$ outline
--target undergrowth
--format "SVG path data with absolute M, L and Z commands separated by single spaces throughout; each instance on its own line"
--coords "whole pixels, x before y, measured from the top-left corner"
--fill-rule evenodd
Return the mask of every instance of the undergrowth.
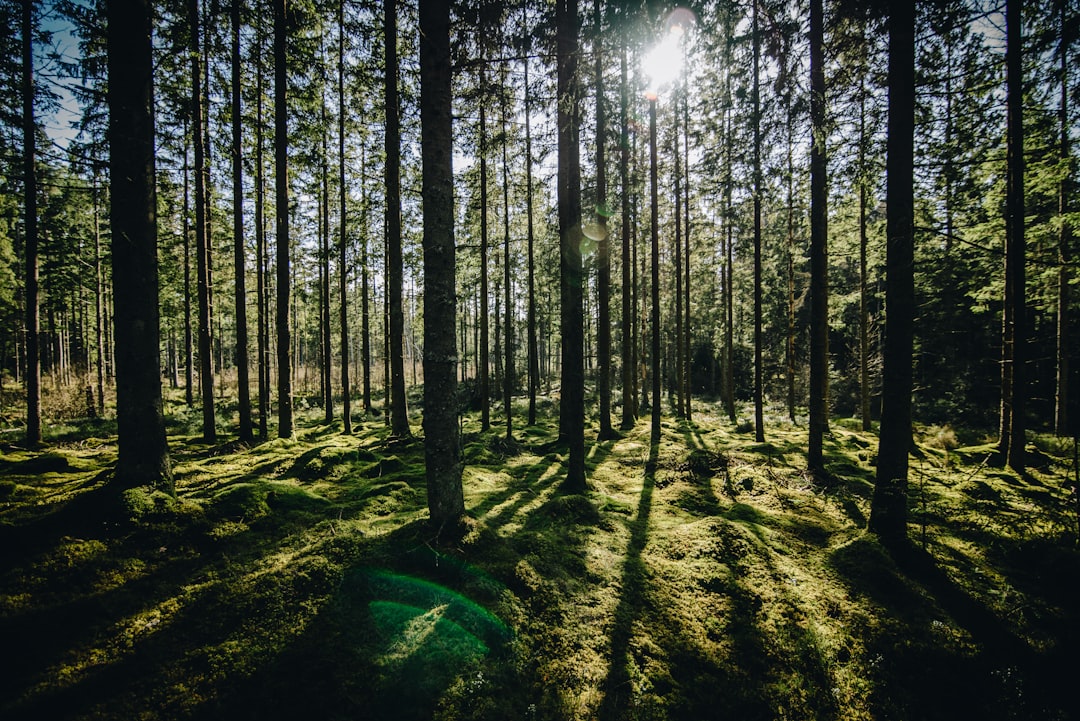
M 1076 702 L 1066 679 L 1076 660 L 1080 577 L 1075 510 L 1067 481 L 1072 448 L 1051 439 L 1036 438 L 1037 465 L 1024 476 L 993 466 L 990 448 L 967 432 L 945 426 L 919 430 L 910 481 L 911 552 L 891 555 L 865 532 L 873 486 L 876 437 L 837 421 L 825 444 L 830 483 L 822 487 L 805 470 L 805 426 L 770 422 L 764 445 L 702 403 L 692 424 L 665 418 L 660 445 L 651 449 L 647 419 L 617 439 L 588 445 L 589 491 L 577 496 L 561 490 L 567 457 L 551 416 L 505 440 L 502 430 L 483 433 L 472 417 L 464 421 L 466 530 L 457 542 L 439 545 L 428 528 L 422 440 L 393 439 L 380 419 L 360 421 L 353 435 L 303 416 L 295 440 L 205 445 L 183 412 L 169 426 L 178 497 L 134 488 L 107 514 L 92 499 L 105 492 L 117 449 L 108 420 L 70 422 L 37 452 L 4 445 L 0 459 L 0 632 L 5 648 L 0 676 L 0 714 L 3 718 L 640 719 L 834 719 L 1077 718 Z

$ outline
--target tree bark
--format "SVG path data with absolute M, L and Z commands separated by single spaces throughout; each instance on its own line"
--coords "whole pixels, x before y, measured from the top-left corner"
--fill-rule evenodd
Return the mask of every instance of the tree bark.
M 33 60 L 34 0 L 24 0 L 22 10 L 22 69 L 24 193 L 25 306 L 26 318 L 26 373 L 25 377 L 27 402 L 26 443 L 31 447 L 39 445 L 42 439 L 41 416 L 41 371 L 39 325 L 39 284 L 37 194 L 34 99 L 35 94 Z
M 396 18 L 397 8 L 396 0 L 384 0 L 385 96 L 385 167 L 386 201 L 385 211 L 387 240 L 387 281 L 389 328 L 390 395 L 391 430 L 393 435 L 399 437 L 411 437 L 406 400 L 403 352 L 404 320 L 402 304 L 403 276 L 400 194 L 400 133 L 399 122 L 397 32 Z
M 208 215 L 208 194 L 206 189 L 208 169 L 206 164 L 203 107 L 200 13 L 198 0 L 188 0 L 188 9 L 191 37 L 191 101 L 195 188 L 197 301 L 198 305 L 198 349 L 200 369 L 200 385 L 202 404 L 202 430 L 204 442 L 211 443 L 216 440 L 216 431 L 210 298 L 210 271 Z
M 828 326 L 827 203 L 827 178 L 824 58 L 824 25 L 822 0 L 810 0 L 810 44 L 811 88 L 810 107 L 812 134 L 810 153 L 811 193 L 810 284 L 810 364 L 808 469 L 821 480 L 826 476 L 823 453 L 823 439 L 827 423 L 827 388 L 828 366 L 827 344 Z
M 232 61 L 231 74 L 232 88 L 232 160 L 233 194 L 234 273 L 236 340 L 236 362 L 238 374 L 239 438 L 243 442 L 253 441 L 249 376 L 245 249 L 243 231 L 243 180 L 241 114 L 242 109 L 240 63 L 240 0 L 231 0 Z
M 111 0 L 106 3 L 107 22 L 108 90 L 111 195 L 112 257 L 115 315 L 118 457 L 113 484 L 118 490 L 148 484 L 173 495 L 175 491 L 166 437 L 161 392 L 159 346 L 159 310 L 154 143 L 152 28 L 152 8 L 149 0 Z
M 347 196 L 345 150 L 345 125 L 346 103 L 344 87 L 345 45 L 344 34 L 345 30 L 344 11 L 346 0 L 338 0 L 338 65 L 337 69 L 338 125 L 339 235 L 338 241 L 339 303 L 339 319 L 341 358 L 341 382 L 343 401 L 343 433 L 347 435 L 352 433 L 351 409 L 351 391 L 349 371 L 349 339 L 347 294 L 348 284 L 347 243 L 347 213 L 346 202 Z
M 752 49 L 753 159 L 753 194 L 754 318 L 754 383 L 755 439 L 758 443 L 764 442 L 763 390 L 762 325 L 762 248 L 761 191 L 762 180 L 761 159 L 760 59 L 759 9 L 755 1 L 752 12 Z
M 540 376 L 535 293 L 534 219 L 532 161 L 532 143 L 530 109 L 531 103 L 531 92 L 529 82 L 529 60 L 527 52 L 524 64 L 524 103 L 526 154 L 526 201 L 527 223 L 528 306 L 527 331 L 529 378 L 529 398 L 528 425 L 536 425 L 536 399 Z M 525 35 L 529 37 L 526 24 Z
M 607 222 L 610 212 L 607 206 L 606 143 L 607 127 L 606 110 L 604 104 L 603 58 L 603 23 L 600 8 L 600 0 L 594 0 L 594 52 L 596 95 L 596 211 L 598 224 L 600 228 L 597 252 L 597 300 L 598 308 L 597 331 L 597 381 L 599 401 L 599 440 L 606 440 L 616 437 L 612 427 L 610 414 L 611 398 L 611 344 L 610 297 L 610 244 Z
M 513 440 L 512 400 L 514 381 L 513 344 L 513 318 L 510 247 L 509 192 L 509 173 L 507 149 L 508 138 L 507 125 L 507 111 L 505 99 L 506 94 L 502 92 L 501 97 L 503 204 L 504 235 L 503 252 L 504 333 L 505 337 L 504 346 L 503 395 L 506 424 L 506 440 Z
M 560 416 L 560 438 L 569 445 L 569 458 L 565 486 L 571 492 L 583 492 L 587 486 L 584 459 L 584 389 L 583 274 L 581 250 L 581 213 L 579 145 L 580 109 L 578 81 L 578 0 L 556 0 L 556 22 L 558 158 L 558 215 L 560 238 L 561 331 L 562 339 L 562 378 Z
M 265 440 L 268 436 L 268 424 L 270 411 L 270 361 L 268 259 L 265 231 L 264 204 L 265 184 L 263 138 L 263 72 L 262 55 L 263 43 L 262 26 L 260 23 L 257 35 L 256 73 L 255 172 L 255 213 L 256 255 L 258 388 L 259 424 L 259 437 Z
M 620 151 L 619 164 L 621 199 L 621 251 L 622 255 L 621 270 L 621 305 L 622 409 L 620 426 L 621 430 L 631 430 L 635 424 L 634 392 L 636 364 L 634 358 L 633 306 L 632 302 L 633 286 L 632 272 L 633 268 L 630 234 L 631 226 L 629 158 L 630 150 L 629 125 L 629 93 L 626 30 L 625 24 L 620 36 Z
M 489 325 L 489 238 L 487 204 L 487 151 L 486 98 L 482 97 L 480 103 L 478 149 L 479 156 L 480 208 L 480 304 L 479 392 L 481 407 L 481 431 L 486 432 L 490 427 L 490 350 Z M 479 88 L 482 95 L 486 93 L 486 77 L 484 65 L 483 48 L 481 44 L 481 63 L 479 75 Z
M 274 0 L 274 37 L 275 175 L 276 253 L 276 319 L 278 374 L 277 384 L 279 400 L 278 421 L 278 434 L 280 438 L 291 438 L 293 433 L 292 376 L 290 309 L 291 290 L 288 159 L 288 115 L 287 92 L 288 76 L 286 0 Z
M 1070 399 L 1069 382 L 1069 282 L 1070 247 L 1072 243 L 1072 229 L 1068 219 L 1070 211 L 1072 161 L 1069 136 L 1070 130 L 1068 110 L 1069 77 L 1068 55 L 1071 43 L 1068 21 L 1066 0 L 1059 0 L 1060 22 L 1060 100 L 1059 113 L 1060 157 L 1063 168 L 1059 186 L 1059 203 L 1058 288 L 1056 330 L 1056 357 L 1055 430 L 1058 436 L 1068 435 L 1070 428 L 1068 408 Z
M 908 455 L 912 444 L 911 409 L 914 308 L 914 233 L 913 148 L 915 92 L 914 5 L 909 3 L 893 4 L 889 22 L 889 38 L 887 168 L 887 187 L 886 315 L 883 360 L 882 412 L 876 479 L 868 528 L 889 545 L 902 546 L 907 540 L 907 501 Z
M 321 205 L 320 263 L 321 269 L 320 307 L 320 335 L 322 342 L 321 363 L 322 363 L 324 423 L 329 424 L 333 422 L 332 343 L 330 296 L 331 291 L 330 274 L 330 226 L 329 159 L 326 105 L 324 97 L 321 110 L 321 140 L 322 144 L 320 157 Z
M 1008 442 L 1006 446 L 1008 466 L 1021 473 L 1025 468 L 1026 354 L 1027 337 L 1026 333 L 1025 242 L 1024 236 L 1025 214 L 1024 189 L 1022 42 L 1021 3 L 1017 0 L 1008 0 L 1006 10 L 1007 38 L 1006 59 L 1007 81 L 1007 155 L 1006 284 L 1011 290 L 1012 317 L 1011 356 L 1005 359 L 1006 370 L 1011 374 Z
M 456 309 L 452 150 L 452 116 L 449 5 L 439 0 L 419 0 L 420 37 L 422 190 L 424 213 L 423 249 L 424 255 L 424 425 L 428 505 L 432 525 L 440 532 L 455 527 L 464 513 L 457 412 L 455 315 Z
M 651 345 L 650 349 L 652 406 L 651 413 L 650 439 L 653 447 L 659 443 L 661 435 L 661 390 L 660 361 L 661 345 L 660 341 L 659 236 L 658 184 L 656 134 L 656 96 L 651 96 L 649 100 L 650 207 L 651 291 Z

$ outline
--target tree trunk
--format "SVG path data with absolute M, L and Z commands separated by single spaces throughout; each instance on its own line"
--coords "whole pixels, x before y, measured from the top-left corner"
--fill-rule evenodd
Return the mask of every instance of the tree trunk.
M 243 166 L 242 161 L 240 53 L 240 0 L 231 0 L 232 60 L 232 141 L 234 261 L 236 344 L 236 361 L 238 376 L 239 440 L 249 442 L 253 440 L 250 397 L 248 347 L 245 248 L 243 234 Z
M 371 392 L 371 348 L 370 305 L 368 235 L 368 203 L 366 179 L 362 175 L 361 182 L 361 222 L 360 226 L 361 276 L 361 356 L 363 384 L 363 404 L 365 415 L 370 415 L 373 411 Z M 366 153 L 363 154 L 361 168 L 366 170 Z
M 684 332 L 682 342 L 684 343 L 683 356 L 685 366 L 683 376 L 683 395 L 685 410 L 685 417 L 688 422 L 692 420 L 691 400 L 692 396 L 692 363 L 691 350 L 692 346 L 691 305 L 691 243 L 690 202 L 689 107 L 689 83 L 685 81 L 682 94 L 683 106 L 683 189 L 683 227 L 685 275 L 683 285 Z
M 395 437 L 411 437 L 406 401 L 403 352 L 404 320 L 402 304 L 403 276 L 400 195 L 400 137 L 399 120 L 396 0 L 384 0 L 385 94 L 385 135 L 386 227 L 388 247 L 387 258 L 390 381 L 391 403 L 391 430 Z
M 455 315 L 456 309 L 452 145 L 452 77 L 450 51 L 449 5 L 439 0 L 420 0 L 419 11 L 420 34 L 422 191 L 424 212 L 423 248 L 424 256 L 424 427 L 428 504 L 431 522 L 437 532 L 454 529 L 464 513 L 461 463 L 457 413 Z
M 107 19 L 108 91 L 111 195 L 112 257 L 115 310 L 118 456 L 113 484 L 120 489 L 147 484 L 174 495 L 175 491 L 166 437 L 161 392 L 159 346 L 159 308 L 154 147 L 152 24 L 152 8 L 148 0 L 112 0 L 106 4 Z
M 658 182 L 656 136 L 656 110 L 657 100 L 655 95 L 649 98 L 650 201 L 651 299 L 651 341 L 650 356 L 652 381 L 651 386 L 652 401 L 650 435 L 651 444 L 655 446 L 659 443 L 661 434 L 661 390 L 660 361 L 661 345 L 660 340 L 659 237 Z
M 610 212 L 607 206 L 606 145 L 607 126 L 604 99 L 603 66 L 603 26 L 600 8 L 600 0 L 594 0 L 595 44 L 594 52 L 596 93 L 596 187 L 597 220 L 600 227 L 597 254 L 598 269 L 597 284 L 598 317 L 597 322 L 597 381 L 599 400 L 599 440 L 606 440 L 616 437 L 611 424 L 610 412 L 611 400 L 611 346 L 610 293 L 610 245 L 607 222 Z
M 622 408 L 620 429 L 631 430 L 635 424 L 635 411 L 633 402 L 635 383 L 634 343 L 632 302 L 633 286 L 632 273 L 633 267 L 630 237 L 631 219 L 629 160 L 630 149 L 629 132 L 629 94 L 626 27 L 620 34 L 620 153 L 619 163 L 621 198 L 621 251 L 622 255 L 621 272 L 621 306 Z
M 810 151 L 811 190 L 810 287 L 810 362 L 808 467 L 811 474 L 823 480 L 826 476 L 823 453 L 823 439 L 827 423 L 827 387 L 828 365 L 827 344 L 828 322 L 827 209 L 827 178 L 824 58 L 823 30 L 824 26 L 822 0 L 811 0 L 810 13 L 811 113 L 812 141 Z
M 343 401 L 343 434 L 352 434 L 351 409 L 351 390 L 349 372 L 349 339 L 347 291 L 348 287 L 347 244 L 347 213 L 346 206 L 347 192 L 345 166 L 345 124 L 346 102 L 344 87 L 345 45 L 344 35 L 345 29 L 344 16 L 345 0 L 338 0 L 338 64 L 337 71 L 338 111 L 338 169 L 339 191 L 339 238 L 338 246 L 339 296 L 340 300 L 339 317 L 341 356 L 341 382 Z
M 259 437 L 265 440 L 268 436 L 268 419 L 270 412 L 270 359 L 268 263 L 265 232 L 264 201 L 265 187 L 263 145 L 263 69 L 262 58 L 263 38 L 260 23 L 257 35 L 256 73 L 255 172 L 255 214 L 256 256 L 257 313 L 258 395 L 259 417 Z
M 39 283 L 37 195 L 34 100 L 35 95 L 33 61 L 34 0 L 24 0 L 22 19 L 22 79 L 25 211 L 24 216 L 26 342 L 26 376 L 27 417 L 26 442 L 29 447 L 40 445 L 42 439 L 41 416 L 41 373 L 39 323 Z
M 216 440 L 211 320 L 210 311 L 210 273 L 208 213 L 206 182 L 208 172 L 205 155 L 205 147 L 201 61 L 200 9 L 197 0 L 188 0 L 188 8 L 191 36 L 191 79 L 192 83 L 191 106 L 193 132 L 195 188 L 197 298 L 198 306 L 198 348 L 200 368 L 200 385 L 202 401 L 202 430 L 204 442 L 211 443 Z
M 1025 467 L 1026 354 L 1027 337 L 1026 333 L 1025 242 L 1024 236 L 1025 210 L 1024 194 L 1022 40 L 1021 7 L 1019 0 L 1008 0 L 1006 10 L 1007 38 L 1006 60 L 1007 74 L 1007 146 L 1008 166 L 1006 208 L 1006 286 L 1011 289 L 1012 312 L 1011 357 L 1007 356 L 1004 365 L 1011 375 L 1009 397 L 1011 404 L 1006 448 L 1008 466 L 1021 473 Z
M 330 217 L 328 127 L 325 98 L 321 110 L 321 165 L 320 170 L 322 205 L 320 252 L 321 278 L 322 282 L 320 292 L 320 322 L 322 345 L 321 362 L 322 360 L 324 423 L 329 424 L 333 422 L 332 344 L 330 294 L 331 290 L 330 277 Z
M 95 295 L 95 344 L 96 358 L 95 362 L 97 395 L 97 411 L 99 416 L 103 416 L 105 409 L 105 384 L 104 311 L 104 283 L 101 248 L 98 172 L 95 166 L 93 183 L 94 225 L 94 255 Z
M 887 187 L 886 316 L 883 361 L 882 413 L 876 480 L 868 528 L 890 546 L 906 544 L 908 455 L 912 444 L 911 409 L 914 303 L 914 233 L 913 150 L 915 93 L 914 5 L 907 3 L 893 4 L 889 22 L 889 38 L 887 168 Z
M 866 96 L 863 73 L 860 78 L 860 101 L 858 163 L 859 226 L 859 356 L 861 430 L 866 431 L 871 430 L 871 422 L 869 372 L 869 320 L 868 301 L 869 295 L 867 257 L 868 242 L 867 229 L 867 174 L 865 164 L 865 151 L 866 137 L 865 108 Z
M 274 0 L 274 45 L 275 167 L 276 265 L 277 282 L 276 315 L 279 408 L 278 413 L 278 435 L 282 438 L 291 438 L 293 434 L 292 382 L 290 310 L 291 282 L 290 260 L 288 155 L 287 54 L 286 0 Z
M 579 140 L 580 114 L 578 79 L 578 0 L 556 0 L 556 49 L 558 114 L 558 214 L 560 239 L 561 332 L 562 338 L 562 373 L 560 419 L 560 438 L 569 445 L 569 457 L 565 487 L 572 492 L 583 492 L 586 487 L 584 456 L 584 391 L 583 274 L 581 250 L 581 218 Z
M 183 218 L 182 222 L 184 267 L 184 328 L 185 360 L 185 401 L 189 408 L 194 408 L 194 356 L 191 303 L 191 264 L 190 189 L 188 153 L 189 125 L 185 117 L 183 131 L 184 141 L 183 178 Z
M 1070 211 L 1072 161 L 1070 151 L 1070 129 L 1068 111 L 1069 76 L 1068 54 L 1071 42 L 1069 31 L 1066 0 L 1060 0 L 1060 101 L 1059 114 L 1060 156 L 1063 169 L 1059 185 L 1059 203 L 1058 288 L 1056 330 L 1056 360 L 1055 429 L 1057 436 L 1066 436 L 1069 432 L 1068 408 L 1069 404 L 1069 268 L 1072 231 L 1068 220 Z
M 478 150 L 479 154 L 480 210 L 480 308 L 479 391 L 481 407 L 481 431 L 486 432 L 490 427 L 490 402 L 489 277 L 489 247 L 487 201 L 487 153 L 486 98 L 480 100 Z M 486 93 L 486 78 L 484 66 L 483 48 L 481 48 L 481 63 L 479 75 L 479 86 L 481 94 Z
M 512 400 L 514 381 L 513 344 L 513 328 L 510 244 L 509 197 L 509 175 L 507 149 L 507 110 L 505 100 L 505 93 L 501 93 L 501 112 L 502 136 L 503 211 L 504 231 L 503 253 L 504 275 L 503 279 L 504 305 L 504 331 L 505 335 L 503 380 L 504 390 L 504 404 L 506 423 L 506 439 L 512 441 Z
M 674 127 L 672 134 L 672 153 L 674 161 L 673 179 L 674 183 L 673 208 L 674 221 L 673 257 L 672 257 L 675 285 L 674 300 L 675 331 L 674 340 L 674 389 L 676 416 L 685 419 L 684 402 L 684 383 L 683 328 L 682 245 L 681 187 L 681 166 L 679 148 L 679 135 L 678 90 L 677 86 L 672 99 L 672 119 Z
M 530 115 L 531 95 L 529 83 L 529 60 L 527 52 L 524 64 L 524 104 L 526 151 L 526 201 L 527 223 L 528 306 L 527 331 L 529 378 L 529 400 L 528 425 L 536 425 L 536 397 L 540 379 L 535 292 L 534 221 L 532 163 L 532 143 Z M 530 37 L 525 27 L 526 38 Z
M 752 31 L 753 56 L 752 60 L 753 148 L 753 202 L 754 308 L 754 394 L 755 420 L 755 440 L 759 443 L 764 442 L 763 390 L 762 287 L 762 252 L 761 187 L 762 183 L 761 152 L 760 65 L 759 9 L 755 1 L 752 13 Z

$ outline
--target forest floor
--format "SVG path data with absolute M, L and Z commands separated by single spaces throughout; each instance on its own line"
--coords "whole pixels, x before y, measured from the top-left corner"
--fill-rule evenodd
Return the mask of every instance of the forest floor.
M 948 428 L 921 429 L 911 463 L 911 532 L 916 550 L 896 560 L 866 533 L 877 436 L 835 418 L 825 448 L 834 482 L 818 488 L 805 473 L 806 426 L 772 420 L 760 445 L 747 424 L 734 425 L 704 402 L 691 423 L 665 418 L 658 454 L 650 460 L 647 418 L 617 440 L 588 444 L 589 492 L 572 496 L 561 489 L 566 451 L 556 446 L 553 416 L 505 441 L 502 429 L 482 434 L 474 417 L 463 424 L 467 533 L 453 544 L 436 545 L 427 526 L 422 441 L 391 439 L 383 422 L 369 419 L 350 437 L 310 416 L 300 417 L 295 440 L 207 445 L 197 435 L 198 412 L 170 405 L 170 439 L 178 499 L 140 489 L 125 493 L 121 512 L 105 512 L 100 499 L 116 455 L 114 423 L 88 420 L 49 428 L 47 448 L 30 452 L 6 441 L 0 450 L 0 717 L 8 719 L 1054 719 L 1080 719 L 1075 683 L 1080 636 L 1080 556 L 1071 486 L 1072 443 L 1033 437 L 1031 471 L 1023 476 L 992 466 L 992 445 Z

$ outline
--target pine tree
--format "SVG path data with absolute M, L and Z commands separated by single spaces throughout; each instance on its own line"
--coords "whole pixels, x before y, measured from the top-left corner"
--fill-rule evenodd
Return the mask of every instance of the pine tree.
M 118 457 L 114 482 L 118 489 L 150 484 L 174 495 L 175 491 L 166 437 L 161 393 L 159 351 L 159 307 L 154 142 L 153 64 L 151 43 L 152 9 L 149 0 L 109 0 L 106 4 L 108 24 L 108 94 L 111 195 L 112 261 L 115 315 Z

